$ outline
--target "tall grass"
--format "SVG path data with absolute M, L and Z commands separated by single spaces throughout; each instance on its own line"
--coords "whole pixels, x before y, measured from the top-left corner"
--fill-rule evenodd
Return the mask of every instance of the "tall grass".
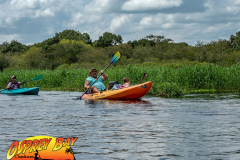
M 181 66 L 178 68 L 173 68 L 169 66 L 165 66 L 161 67 L 157 66 L 152 66 L 130 65 L 118 67 L 111 67 L 104 72 L 109 76 L 108 81 L 104 81 L 105 86 L 107 87 L 109 81 L 114 81 L 118 80 L 121 84 L 124 77 L 129 77 L 131 80 L 131 85 L 138 84 L 141 82 L 142 77 L 144 73 L 149 74 L 144 81 L 153 81 L 153 85 L 151 91 L 150 89 L 149 95 L 157 95 L 170 97 L 175 96 L 179 96 L 192 90 L 197 90 L 202 89 L 206 90 L 227 91 L 225 90 L 240 91 L 240 64 L 233 65 L 229 67 L 221 67 L 216 65 L 210 64 L 204 64 L 200 65 L 191 65 Z M 61 69 L 53 71 L 49 70 L 33 70 L 5 71 L 0 74 L 0 88 L 6 88 L 7 83 L 10 79 L 11 75 L 17 75 L 17 80 L 23 82 L 31 79 L 43 73 L 43 79 L 39 81 L 31 82 L 25 84 L 24 86 L 28 87 L 32 87 L 39 86 L 43 90 L 59 90 L 84 91 L 84 83 L 88 75 L 89 69 L 84 69 L 66 70 Z

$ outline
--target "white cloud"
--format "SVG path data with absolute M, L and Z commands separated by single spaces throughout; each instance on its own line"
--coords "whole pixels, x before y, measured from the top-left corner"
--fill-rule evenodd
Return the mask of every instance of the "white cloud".
M 26 44 L 40 42 L 55 35 L 53 33 L 61 32 L 66 29 L 72 29 L 83 33 L 87 32 L 92 40 L 98 39 L 105 31 L 123 36 L 124 43 L 130 40 L 138 40 L 150 34 L 161 35 L 172 39 L 176 42 L 186 42 L 193 45 L 197 40 L 204 41 L 208 41 L 220 38 L 219 37 L 228 39 L 231 34 L 235 34 L 239 29 L 240 13 L 240 0 L 223 0 L 219 1 L 213 0 L 207 0 L 197 1 L 197 5 L 193 6 L 196 3 L 189 0 L 104 0 L 70 0 L 8 0 L 0 1 L 0 34 L 1 38 L 8 40 L 12 38 L 19 40 Z M 198 5 L 201 6 L 199 10 Z
M 51 26 L 47 28 L 47 34 L 50 35 L 54 34 L 54 28 Z
M 147 16 L 149 17 L 144 17 L 140 22 L 140 26 L 145 27 L 151 25 L 152 25 L 152 16 Z
M 84 22 L 84 17 L 82 13 L 78 12 L 79 13 L 73 13 L 72 15 L 72 19 L 71 17 L 70 21 L 65 23 L 64 26 L 69 27 L 75 28 L 81 25 L 82 24 L 84 24 L 85 20 Z
M 18 34 L 12 34 L 10 35 L 0 35 L 0 43 L 7 41 L 7 42 L 11 42 L 13 40 L 21 41 L 22 40 L 20 35 Z
M 131 0 L 124 3 L 121 9 L 123 10 L 130 11 L 141 11 L 154 9 L 156 10 L 163 9 L 167 8 L 178 7 L 183 3 L 182 0 Z
M 219 29 L 217 27 L 212 26 L 208 27 L 205 31 L 204 29 L 204 33 L 207 33 L 218 32 Z
M 118 29 L 122 29 L 121 28 L 125 23 L 129 23 L 130 22 L 131 23 L 127 15 L 122 15 L 116 18 L 113 18 L 113 19 L 110 24 L 109 30 L 110 32 L 114 32 Z
M 38 0 L 12 0 L 11 3 L 11 7 L 15 9 L 16 10 L 21 10 L 32 9 L 36 8 L 38 4 Z
M 90 13 L 102 13 L 106 11 L 107 10 L 108 10 L 111 1 L 109 0 L 92 0 L 89 4 L 85 6 L 85 12 Z
M 48 8 L 43 10 L 38 10 L 36 11 L 34 16 L 32 16 L 33 18 L 44 17 L 52 17 L 56 14 L 52 11 L 50 10 L 52 9 Z

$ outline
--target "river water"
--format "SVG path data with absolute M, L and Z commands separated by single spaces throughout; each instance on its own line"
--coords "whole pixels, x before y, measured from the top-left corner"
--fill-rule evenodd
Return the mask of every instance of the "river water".
M 173 98 L 143 97 L 142 100 L 134 101 L 115 101 L 101 100 L 95 101 L 75 99 L 83 93 L 75 92 L 47 91 L 40 91 L 38 96 L 30 96 L 20 95 L 16 96 L 0 95 L 0 159 L 6 159 L 6 155 L 9 148 L 13 141 L 21 141 L 29 137 L 44 135 L 54 137 L 77 137 L 77 140 L 72 148 L 76 159 L 157 159 L 161 160 L 176 159 L 192 160 L 195 159 L 203 160 L 210 159 L 240 159 L 240 95 L 231 93 L 213 94 L 197 94 L 187 95 L 181 98 Z

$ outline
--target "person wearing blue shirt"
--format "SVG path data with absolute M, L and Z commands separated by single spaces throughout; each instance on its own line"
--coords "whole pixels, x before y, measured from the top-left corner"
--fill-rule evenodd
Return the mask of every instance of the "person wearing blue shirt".
M 97 69 L 93 68 L 92 68 L 89 73 L 89 77 L 85 80 L 85 83 L 84 88 L 86 89 L 90 89 L 89 92 L 90 93 L 100 93 L 101 91 L 106 89 L 103 83 L 103 81 L 107 80 L 108 78 L 108 77 L 104 72 L 103 70 L 100 72 L 102 76 L 99 77 L 95 83 L 94 82 L 98 76 L 97 77 L 98 72 Z M 92 87 L 89 86 L 93 85 L 92 86 Z

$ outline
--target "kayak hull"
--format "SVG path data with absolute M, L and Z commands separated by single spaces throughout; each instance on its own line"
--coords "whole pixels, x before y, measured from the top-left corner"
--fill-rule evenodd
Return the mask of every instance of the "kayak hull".
M 13 89 L 9 89 L 0 91 L 1 94 L 17 94 L 32 95 L 38 95 L 39 89 L 39 87 L 30 88 L 24 87 L 23 88 Z
M 152 86 L 152 81 L 151 81 L 137 85 L 132 86 L 114 90 L 106 91 L 102 93 L 84 94 L 82 98 L 83 99 L 102 99 L 119 100 L 128 100 L 139 99 L 145 95 L 149 92 Z

